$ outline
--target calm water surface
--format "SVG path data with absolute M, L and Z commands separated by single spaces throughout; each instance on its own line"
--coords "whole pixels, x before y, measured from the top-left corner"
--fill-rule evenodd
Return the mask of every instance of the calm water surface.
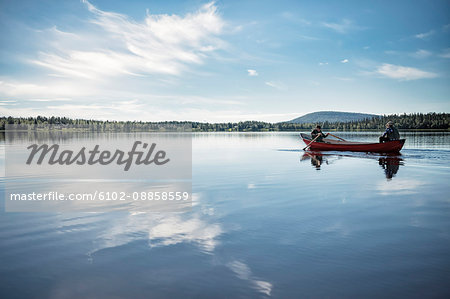
M 297 133 L 198 133 L 193 136 L 193 207 L 191 212 L 158 214 L 133 213 L 76 214 L 62 213 L 0 213 L 0 298 L 197 298 L 220 297 L 237 298 L 368 297 L 449 297 L 450 265 L 450 133 L 404 133 L 407 142 L 400 156 L 388 156 L 360 153 L 304 152 Z M 335 133 L 346 139 L 366 141 L 377 139 L 378 133 Z M 0 188 L 5 188 L 2 176 Z M 0 160 L 3 170 L 4 154 Z

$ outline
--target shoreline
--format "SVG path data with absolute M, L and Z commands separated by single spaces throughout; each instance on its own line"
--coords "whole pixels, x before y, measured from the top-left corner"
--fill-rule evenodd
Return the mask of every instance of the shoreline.
M 301 133 L 308 132 L 313 129 L 295 130 L 254 130 L 256 131 L 249 130 L 235 131 L 237 130 L 229 131 L 211 131 L 193 130 L 190 132 L 184 132 L 187 133 L 273 133 L 278 132 L 289 133 Z M 397 129 L 401 132 L 449 132 L 450 134 L 450 129 Z M 378 129 L 374 129 L 352 130 L 346 130 L 328 129 L 324 128 L 323 131 L 336 132 L 379 132 L 384 130 Z M 159 131 L 141 130 L 135 130 L 125 131 L 121 130 L 117 131 L 111 130 L 107 130 L 103 131 L 93 131 L 99 133 L 115 133 L 113 132 L 122 133 L 153 132 L 157 132 Z M 62 131 L 83 132 L 83 131 L 68 129 L 63 130 L 52 130 L 55 131 Z M 3 134 L 7 132 L 7 130 L 0 130 L 0 134 Z M 48 130 L 38 130 L 41 132 L 48 132 Z

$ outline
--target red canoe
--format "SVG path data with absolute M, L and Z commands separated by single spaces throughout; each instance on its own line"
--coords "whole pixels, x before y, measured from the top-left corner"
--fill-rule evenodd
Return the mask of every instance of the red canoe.
M 327 138 L 322 142 L 315 142 L 311 143 L 310 148 L 311 150 L 322 151 L 343 151 L 366 152 L 389 153 L 396 152 L 400 152 L 405 142 L 405 139 L 396 140 L 383 143 L 376 143 L 354 142 L 336 140 L 332 140 Z M 312 140 L 310 135 L 301 133 L 301 137 L 307 146 Z

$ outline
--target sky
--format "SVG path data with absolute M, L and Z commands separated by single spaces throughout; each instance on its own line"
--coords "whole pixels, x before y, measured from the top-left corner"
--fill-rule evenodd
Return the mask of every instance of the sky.
M 0 116 L 64 116 L 74 118 L 106 120 L 135 120 L 150 121 L 181 120 L 211 122 L 231 122 L 245 120 L 256 120 L 274 122 L 289 120 L 310 112 L 329 110 L 380 114 L 426 112 L 450 112 L 450 1 L 304 1 L 232 0 L 211 2 L 194 0 L 182 1 L 162 1 L 60 0 L 22 1 L 0 0 Z

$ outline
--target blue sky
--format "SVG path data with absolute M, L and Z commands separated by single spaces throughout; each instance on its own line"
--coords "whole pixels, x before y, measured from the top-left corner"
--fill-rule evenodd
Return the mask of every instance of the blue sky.
M 0 114 L 18 116 L 50 115 L 97 119 L 157 121 L 164 120 L 189 120 L 214 122 L 248 120 L 283 121 L 311 112 L 323 110 L 349 111 L 382 114 L 420 112 L 449 112 L 450 38 L 450 3 L 445 1 L 123 1 L 0 1 Z

